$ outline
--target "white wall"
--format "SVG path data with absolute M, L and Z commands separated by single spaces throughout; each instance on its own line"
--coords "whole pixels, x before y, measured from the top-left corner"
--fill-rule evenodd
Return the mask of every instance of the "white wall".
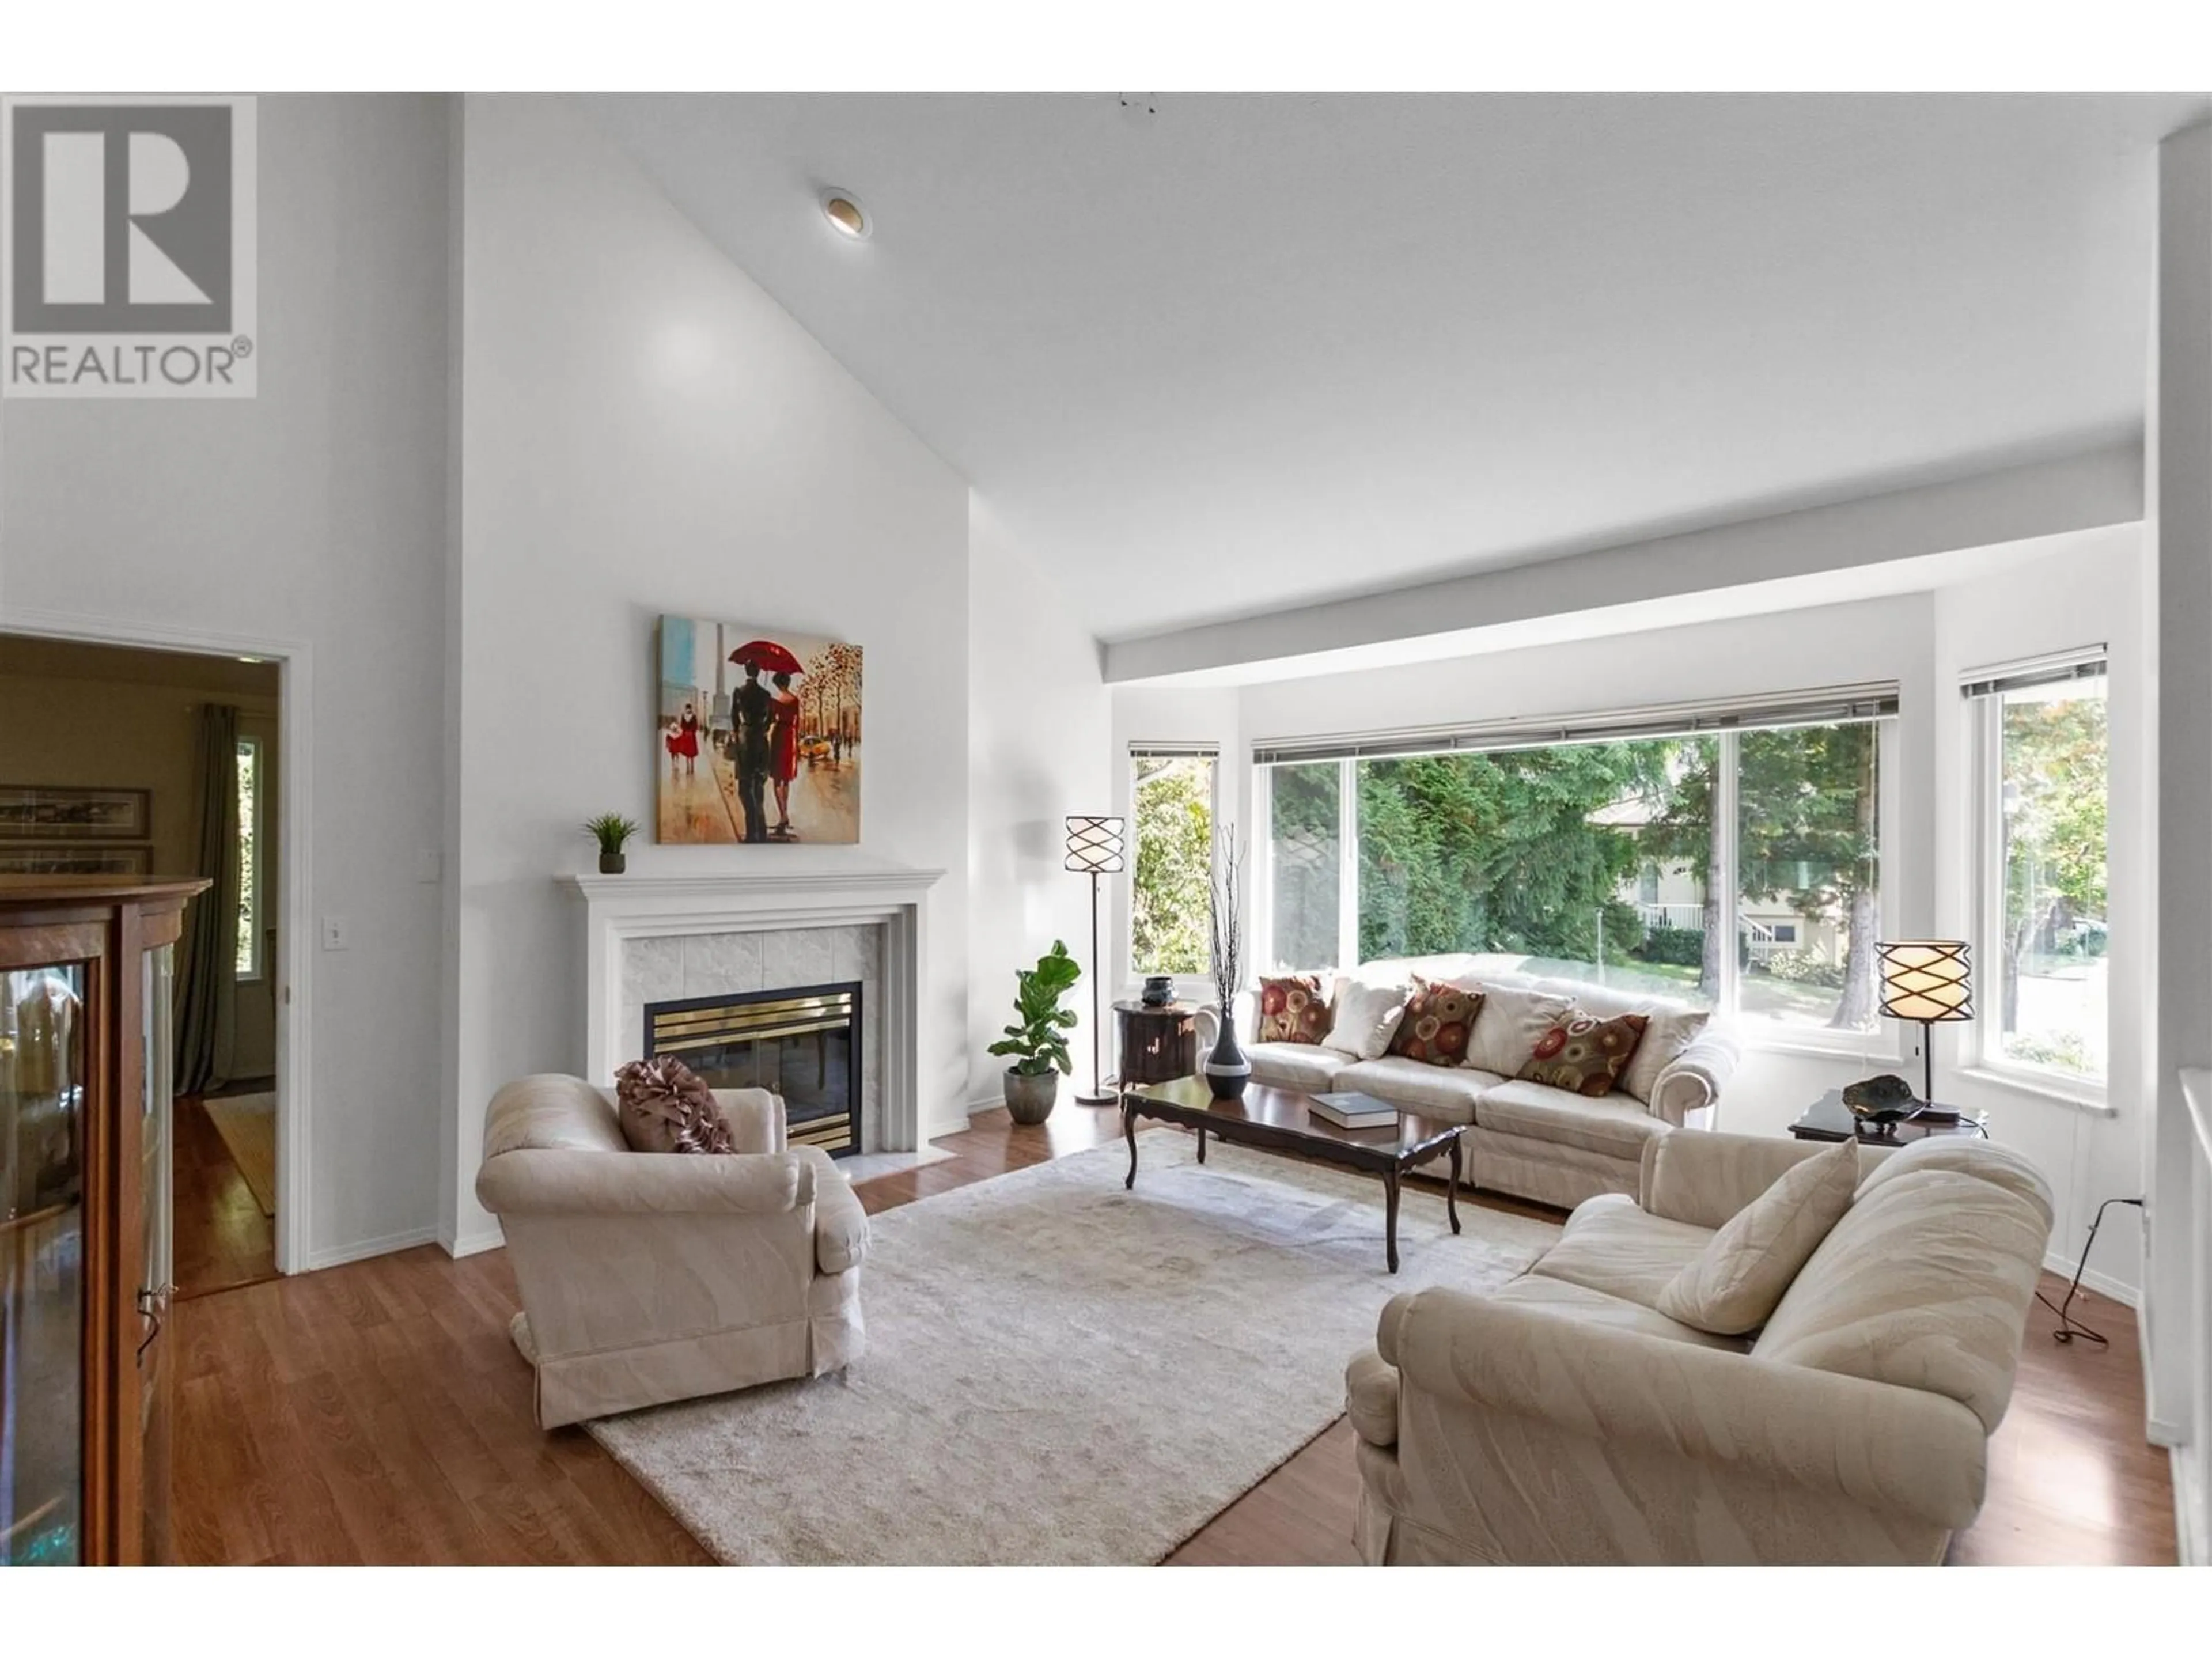
M 2207 987 L 2212 984 L 2212 126 L 2200 125 L 2169 137 L 2160 147 L 2156 321 L 2149 375 L 2147 503 L 2153 579 L 2145 580 L 2146 629 L 2155 653 L 2157 963 L 2151 1123 L 2146 1133 L 2145 1180 L 2151 1198 L 2148 1287 L 2143 1317 L 2152 1438 L 2172 1447 L 2180 1559 L 2191 1565 L 2212 1562 L 2212 1159 L 2181 1090 L 2182 1072 L 2212 1067 L 2212 1021 L 2207 1021 Z
M 1109 708 L 1094 640 L 1075 622 L 1061 592 L 1007 534 L 986 500 L 976 495 L 970 499 L 968 610 L 973 666 L 969 678 L 969 756 L 968 1101 L 975 1108 L 1000 1103 L 1005 1062 L 986 1053 L 1010 1018 L 1015 969 L 1031 964 L 1058 938 L 1083 962 L 1086 976 L 1074 1000 L 1081 1021 L 1070 1042 L 1078 1066 L 1070 1086 L 1088 1086 L 1094 1001 L 1090 882 L 1064 869 L 1064 819 L 1071 814 L 1109 812 Z M 1094 1000 L 1107 1022 L 1103 1040 L 1111 1045 L 1111 1015 L 1103 994 Z
M 1249 820 L 1249 750 L 1276 739 L 1427 725 L 1562 714 L 1881 680 L 1899 684 L 1895 784 L 1885 801 L 1884 932 L 1954 933 L 1965 927 L 1958 669 L 1995 660 L 2101 637 L 2114 647 L 2115 930 L 2126 928 L 2145 891 L 2144 665 L 2132 616 L 2139 571 L 2136 532 L 2119 529 L 2036 544 L 2039 558 L 1971 586 L 1376 670 L 1227 688 L 1115 688 L 1115 787 L 1126 801 L 1127 744 L 1149 738 L 1196 737 L 1221 740 L 1235 782 L 1240 822 Z M 2052 1258 L 2071 1260 L 2097 1200 L 2114 1191 L 2135 1194 L 2136 1115 L 2105 1119 L 2019 1089 L 1964 1079 L 1954 1036 L 1937 1032 L 1939 1086 L 1992 1115 L 1993 1131 L 2035 1156 L 2057 1188 L 2060 1216 Z M 1823 1092 L 1881 1069 L 1917 1073 L 1918 1030 L 1885 1021 L 1844 1054 L 1810 1053 L 1756 1039 L 1724 1097 L 1720 1127 L 1740 1133 L 1778 1133 Z M 2140 1273 L 2133 1218 L 2115 1212 L 2098 1247 L 2097 1268 L 2104 1287 L 2132 1297 Z M 2125 965 L 2115 962 L 2114 1008 L 2141 1011 L 2144 970 L 2141 928 Z M 2133 1058 L 2117 1074 L 2115 1097 L 2134 1086 Z M 2115 1053 L 2130 1047 L 2131 1032 L 2115 1030 Z
M 123 638 L 276 639 L 305 645 L 312 668 L 313 821 L 305 827 L 312 908 L 351 919 L 353 948 L 315 957 L 310 1087 L 313 1170 L 305 1265 L 428 1236 L 436 1213 L 439 905 L 436 888 L 417 882 L 419 855 L 438 845 L 446 441 L 447 100 L 434 96 L 264 96 L 259 106 L 259 396 L 240 401 L 11 401 L 0 407 L 0 624 Z
M 922 988 L 920 1120 L 925 1135 L 961 1124 L 972 1086 L 961 1040 L 968 1024 L 968 488 L 654 190 L 578 108 L 563 99 L 471 94 L 465 100 L 462 526 L 459 544 L 457 1057 L 447 1099 L 444 1237 L 464 1251 L 497 1237 L 471 1191 L 486 1101 L 508 1077 L 583 1066 L 581 928 L 552 878 L 591 866 L 581 819 L 606 810 L 653 822 L 653 620 L 661 612 L 750 621 L 848 638 L 865 647 L 866 738 L 860 848 L 641 848 L 632 868 L 739 869 L 890 861 L 945 870 L 931 901 Z

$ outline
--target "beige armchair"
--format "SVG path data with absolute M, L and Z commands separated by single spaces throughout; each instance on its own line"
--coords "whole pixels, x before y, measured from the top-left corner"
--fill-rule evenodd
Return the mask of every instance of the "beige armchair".
M 518 1079 L 499 1091 L 489 1109 L 477 1196 L 501 1220 L 525 1310 L 512 1321 L 513 1340 L 536 1371 L 534 1415 L 542 1428 L 781 1379 L 838 1372 L 861 1355 L 864 1340 L 858 1280 L 868 1240 L 865 1211 L 830 1157 L 815 1147 L 787 1148 L 782 1101 L 763 1090 L 714 1091 L 739 1151 L 731 1155 L 653 1154 L 627 1150 L 611 1094 L 571 1076 L 547 1074 Z
M 1747 1337 L 1714 1336 L 1658 1311 L 1659 1293 L 1726 1222 L 1795 1162 L 1827 1149 L 1786 1140 L 1712 1133 L 1667 1135 L 1646 1147 L 1640 1200 L 1608 1194 L 1578 1206 L 1559 1241 L 1521 1278 L 1484 1297 L 1440 1288 L 1395 1298 L 1382 1314 L 1376 1348 L 1352 1359 L 1346 1380 L 1362 1490 L 1355 1539 L 1369 1564 L 1930 1564 L 1979 1510 L 1990 1438 L 2004 1414 L 2052 1218 L 2049 1190 L 2025 1158 L 1990 1142 L 1929 1139 L 1891 1153 L 1862 1148 L 1860 1183 L 1850 1207 L 1813 1253 L 1760 1332 Z

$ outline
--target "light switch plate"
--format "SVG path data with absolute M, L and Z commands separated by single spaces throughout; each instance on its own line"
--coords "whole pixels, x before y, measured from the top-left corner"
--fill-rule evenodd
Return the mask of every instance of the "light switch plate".
M 337 915 L 325 915 L 322 923 L 322 945 L 324 950 L 331 951 L 343 951 L 350 948 L 352 935 L 349 921 L 347 917 Z

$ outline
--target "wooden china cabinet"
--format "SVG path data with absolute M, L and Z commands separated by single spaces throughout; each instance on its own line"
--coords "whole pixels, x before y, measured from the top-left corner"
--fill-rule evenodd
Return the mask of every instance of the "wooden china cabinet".
M 0 877 L 0 1565 L 159 1563 L 167 1556 L 169 1395 L 174 1361 L 163 1332 L 171 1291 L 172 1005 L 175 951 L 187 902 L 209 884 L 108 877 Z

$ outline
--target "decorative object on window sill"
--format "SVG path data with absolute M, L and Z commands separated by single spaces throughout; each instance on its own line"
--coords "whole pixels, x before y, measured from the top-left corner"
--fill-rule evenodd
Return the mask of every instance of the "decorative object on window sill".
M 602 874 L 621 874 L 626 871 L 625 842 L 638 833 L 639 826 L 634 822 L 618 814 L 606 813 L 587 821 L 582 829 L 596 839 L 599 848 L 598 867 Z
M 1118 873 L 1125 870 L 1124 838 L 1125 821 L 1118 816 L 1066 816 L 1066 853 L 1064 866 L 1066 870 L 1089 875 L 1091 884 L 1091 953 L 1094 1066 L 1091 1090 L 1075 1095 L 1078 1103 L 1091 1106 L 1113 1104 L 1117 1096 L 1105 1084 L 1101 1052 L 1103 1019 L 1099 1011 L 1098 879 L 1103 875 Z
M 1243 940 L 1242 860 L 1233 822 L 1224 825 L 1217 840 L 1214 864 L 1217 873 L 1212 884 L 1209 906 L 1211 957 L 1218 1004 L 1217 1035 L 1203 1071 L 1217 1098 L 1235 1099 L 1243 1097 L 1253 1069 L 1237 1042 L 1233 1006 L 1242 984 L 1241 965 Z
M 1055 1104 L 1060 1075 L 1073 1072 L 1065 1032 L 1077 1024 L 1076 1012 L 1062 1006 L 1062 999 L 1081 979 L 1081 969 L 1057 939 L 1049 952 L 1039 959 L 1035 968 L 1016 969 L 1015 1023 L 1005 1026 L 1005 1037 L 989 1046 L 989 1054 L 1015 1060 L 1004 1074 L 1003 1089 L 1006 1109 L 1016 1124 L 1032 1125 L 1044 1123 Z
M 1146 1007 L 1156 1008 L 1165 1007 L 1173 999 L 1173 980 L 1170 975 L 1146 975 L 1140 998 L 1141 1004 Z
M 1878 941 L 1876 948 L 1883 968 L 1880 1012 L 1887 1018 L 1918 1022 L 1923 1026 L 1923 1046 L 1924 1076 L 1923 1103 L 1933 1102 L 1932 1025 L 1936 1023 L 1960 1023 L 1972 1020 L 1970 950 L 1967 942 L 1956 940 Z

